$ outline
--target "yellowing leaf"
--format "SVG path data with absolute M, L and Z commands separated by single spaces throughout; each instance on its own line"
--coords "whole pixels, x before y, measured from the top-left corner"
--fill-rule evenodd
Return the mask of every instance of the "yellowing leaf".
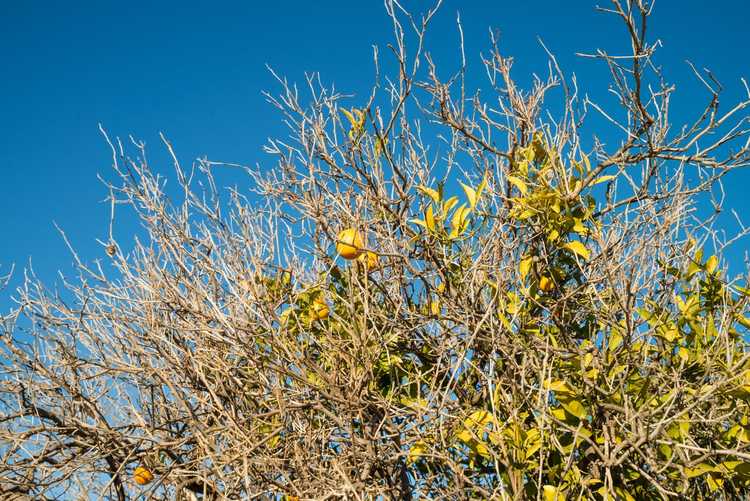
M 714 467 L 712 465 L 705 463 L 701 463 L 691 468 L 685 468 L 685 473 L 688 478 L 692 478 L 703 475 L 710 472 L 714 471 Z
M 435 221 L 433 211 L 433 206 L 429 205 L 426 211 L 425 216 L 425 221 L 428 229 L 433 232 L 435 231 Z
M 566 382 L 562 381 L 558 381 L 546 380 L 544 384 L 545 389 L 558 393 L 563 394 L 569 394 L 574 393 L 572 389 Z
M 529 272 L 531 268 L 531 265 L 533 261 L 533 256 L 528 257 L 524 258 L 520 261 L 519 266 L 519 272 L 522 282 L 527 277 Z
M 684 347 L 680 346 L 678 350 L 678 355 L 681 360 L 682 360 L 686 363 L 688 362 L 690 357 L 690 353 L 688 349 Z
M 412 445 L 409 451 L 407 459 L 407 463 L 411 464 L 415 462 L 427 452 L 427 443 L 423 440 L 419 440 Z
M 585 408 L 580 401 L 576 400 L 561 400 L 561 403 L 565 410 L 574 416 L 580 419 L 586 418 L 587 412 Z
M 705 265 L 706 266 L 706 270 L 709 274 L 713 274 L 716 269 L 718 265 L 719 261 L 718 257 L 716 255 L 712 255 L 707 261 Z
M 468 223 L 467 218 L 472 209 L 466 207 L 466 204 L 462 204 L 454 213 L 451 223 L 452 230 L 451 228 L 450 238 L 455 238 L 461 234 L 465 230 Z
M 492 414 L 485 410 L 480 410 L 473 413 L 464 421 L 464 425 L 469 429 L 476 430 L 482 430 L 489 424 L 493 422 L 493 418 Z
M 348 110 L 342 108 L 341 110 L 352 125 L 348 135 L 353 142 L 356 142 L 359 138 L 364 129 L 365 125 L 366 116 L 364 112 L 353 107 L 350 113 Z
M 425 228 L 425 229 L 429 229 L 425 221 L 420 219 L 412 218 L 414 219 L 410 219 L 409 222 L 416 224 Z
M 477 196 L 476 191 L 472 188 L 463 183 L 460 183 L 467 197 L 468 203 L 469 201 L 469 206 L 473 209 L 476 205 L 477 200 Z
M 523 156 L 528 162 L 533 162 L 535 158 L 535 152 L 533 146 L 534 145 L 528 145 L 520 150 L 520 152 Z
M 549 412 L 553 415 L 552 416 L 559 420 L 564 422 L 566 419 L 566 413 L 565 409 L 561 408 L 556 408 L 552 410 Z
M 544 499 L 546 501 L 564 501 L 567 499 L 563 493 L 561 488 L 550 485 L 544 485 L 543 489 Z
M 578 241 L 571 241 L 563 245 L 563 247 L 571 251 L 584 259 L 588 259 L 590 255 L 590 252 L 582 242 Z
M 485 172 L 483 176 L 482 180 L 476 190 L 476 194 L 477 200 L 480 198 L 483 191 L 487 184 L 487 173 Z
M 375 142 L 374 151 L 374 155 L 377 160 L 385 149 L 388 143 L 388 139 L 386 138 L 382 139 L 378 138 Z
M 592 183 L 591 184 L 592 186 L 595 185 L 609 181 L 617 177 L 614 175 L 606 175 L 598 178 Z
M 417 186 L 417 189 L 428 196 L 437 204 L 439 204 L 441 200 L 440 195 L 438 191 L 428 187 L 423 186 L 419 185 L 421 186 Z
M 472 451 L 478 455 L 488 459 L 490 456 L 489 450 L 486 444 L 480 441 L 476 441 L 475 443 L 472 443 L 471 447 Z
M 454 196 L 447 200 L 442 203 L 442 214 L 444 215 L 448 213 L 455 205 L 458 201 L 458 197 Z
M 524 195 L 528 194 L 528 188 L 526 184 L 520 179 L 514 176 L 508 175 L 507 180 L 511 183 Z
M 350 122 L 352 126 L 354 126 L 358 125 L 358 122 L 352 114 L 352 113 L 347 110 L 343 108 L 342 107 L 341 111 L 346 117 Z
M 586 172 L 589 172 L 591 169 L 591 164 L 589 158 L 583 153 L 581 153 L 583 165 L 584 165 Z
M 430 313 L 434 316 L 439 316 L 441 312 L 441 308 L 440 303 L 438 300 L 433 300 L 431 301 L 430 302 Z

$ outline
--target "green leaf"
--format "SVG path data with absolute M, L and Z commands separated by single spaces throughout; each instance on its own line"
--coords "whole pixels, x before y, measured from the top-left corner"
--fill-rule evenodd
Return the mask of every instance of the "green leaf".
M 584 259 L 588 259 L 590 255 L 590 251 L 582 242 L 578 241 L 571 241 L 563 245 L 563 247 L 571 251 Z

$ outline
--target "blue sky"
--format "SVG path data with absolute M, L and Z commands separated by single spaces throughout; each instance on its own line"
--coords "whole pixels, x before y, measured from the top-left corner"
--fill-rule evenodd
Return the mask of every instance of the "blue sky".
M 52 222 L 58 222 L 86 261 L 104 256 L 96 240 L 107 235 L 108 207 L 102 202 L 107 193 L 96 175 L 110 176 L 110 153 L 96 126 L 100 122 L 113 135 L 145 139 L 153 162 L 168 165 L 157 136 L 160 130 L 171 140 L 184 165 L 200 156 L 245 164 L 272 165 L 261 149 L 267 137 L 284 133 L 280 120 L 260 92 L 278 90 L 265 65 L 301 84 L 305 71 L 317 71 L 340 90 L 365 91 L 372 77 L 372 44 L 379 45 L 383 54 L 390 39 L 389 25 L 381 1 L 182 2 L 12 2 L 0 0 L 0 58 L 4 70 L 0 79 L 0 274 L 15 262 L 17 277 L 31 260 L 39 277 L 52 282 L 58 269 L 69 272 L 72 260 Z M 538 0 L 534 2 L 446 0 L 428 36 L 427 45 L 437 60 L 454 69 L 457 62 L 456 12 L 461 11 L 470 70 L 480 71 L 479 52 L 487 52 L 489 27 L 500 29 L 505 53 L 515 57 L 516 76 L 545 72 L 546 58 L 536 39 L 541 36 L 567 72 L 576 72 L 584 90 L 602 90 L 608 76 L 601 66 L 574 56 L 574 51 L 619 47 L 612 40 L 622 40 L 621 25 L 594 10 L 594 1 Z M 726 103 L 741 94 L 740 76 L 750 77 L 746 23 L 750 16 L 750 4 L 737 0 L 658 0 L 652 22 L 652 36 L 664 41 L 658 60 L 678 90 L 673 103 L 678 115 L 706 97 L 684 62 L 688 58 L 699 67 L 708 66 L 727 88 Z M 743 213 L 750 207 L 744 191 L 749 175 L 741 171 L 729 179 L 727 205 Z M 734 246 L 733 259 L 738 260 L 748 244 L 743 239 Z M 406 6 L 416 11 L 427 3 L 404 0 Z M 7 309 L 6 293 L 1 294 L 0 307 Z

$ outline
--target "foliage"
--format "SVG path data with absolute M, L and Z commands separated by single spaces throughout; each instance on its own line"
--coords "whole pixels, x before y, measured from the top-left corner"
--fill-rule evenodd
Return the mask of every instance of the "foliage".
M 591 56 L 608 64 L 620 107 L 609 111 L 579 96 L 551 58 L 552 73 L 523 92 L 511 77 L 511 60 L 502 56 L 493 38 L 493 52 L 484 61 L 495 101 L 466 96 L 464 66 L 448 81 L 439 79 L 432 59 L 423 53 L 424 33 L 435 9 L 418 20 L 386 1 L 395 28 L 395 75 L 375 84 L 369 102 L 354 101 L 328 89 L 310 75 L 311 102 L 303 106 L 298 91 L 281 79 L 282 95 L 268 99 L 285 116 L 293 141 L 271 140 L 265 149 L 279 161 L 271 172 L 247 169 L 260 201 L 251 205 L 235 190 L 227 197 L 213 176 L 223 166 L 203 159 L 187 174 L 173 153 L 181 196 L 168 198 L 163 181 L 149 168 L 141 142 L 132 158 L 119 141 L 110 141 L 118 181 L 110 185 L 112 211 L 125 203 L 139 215 L 148 238 L 105 241 L 106 262 L 78 263 L 79 276 L 60 295 L 28 276 L 2 338 L 3 376 L 0 380 L 1 489 L 40 499 L 76 495 L 111 498 L 296 499 L 586 499 L 739 498 L 750 493 L 750 358 L 747 341 L 749 290 L 728 276 L 721 254 L 728 241 L 713 229 L 714 215 L 700 219 L 698 202 L 711 199 L 723 175 L 748 163 L 746 100 L 722 114 L 711 85 L 708 108 L 688 127 L 675 127 L 669 120 L 670 87 L 654 67 L 645 29 L 650 7 L 633 0 L 624 6 L 616 0 L 609 11 L 623 20 L 633 51 L 631 57 Z M 583 143 L 589 108 L 608 118 L 586 152 Z M 561 87 L 565 109 L 557 116 L 543 106 L 546 93 Z M 136 467 L 154 477 L 137 482 Z M 409 53 L 405 42 L 412 37 L 417 50 Z

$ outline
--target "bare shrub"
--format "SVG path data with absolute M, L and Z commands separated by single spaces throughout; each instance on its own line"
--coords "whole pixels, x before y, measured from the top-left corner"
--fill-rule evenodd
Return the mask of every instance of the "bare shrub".
M 368 100 L 353 100 L 326 87 L 317 75 L 308 76 L 304 93 L 280 77 L 281 94 L 267 96 L 289 127 L 289 138 L 272 140 L 265 149 L 277 162 L 270 172 L 246 169 L 258 198 L 252 202 L 215 182 L 216 169 L 241 168 L 202 160 L 185 170 L 171 148 L 179 195 L 167 197 L 164 181 L 149 168 L 142 143 L 108 139 L 118 180 L 110 185 L 113 227 L 103 260 L 89 264 L 76 256 L 79 275 L 51 291 L 30 275 L 16 297 L 20 308 L 4 320 L 0 388 L 1 488 L 6 494 L 41 498 L 268 499 L 574 499 L 739 498 L 747 494 L 750 477 L 750 364 L 746 343 L 748 290 L 727 275 L 720 256 L 730 242 L 698 203 L 721 205 L 721 177 L 749 163 L 747 98 L 725 110 L 719 106 L 719 85 L 699 71 L 709 99 L 690 124 L 676 125 L 670 120 L 671 87 L 651 60 L 658 45 L 648 40 L 646 26 L 651 7 L 638 0 L 614 1 L 605 11 L 621 21 L 633 51 L 628 55 L 588 54 L 609 67 L 615 108 L 581 97 L 576 80 L 563 74 L 550 54 L 550 74 L 525 90 L 517 85 L 494 37 L 485 64 L 490 93 L 467 91 L 463 66 L 447 79 L 424 51 L 423 37 L 436 8 L 417 18 L 389 0 L 385 2 L 395 33 L 392 49 L 382 59 L 394 72 L 379 73 Z M 123 204 L 138 213 L 146 238 L 116 239 L 116 216 Z M 591 113 L 607 123 L 599 135 L 586 132 Z M 544 104 L 550 89 L 561 89 L 563 107 Z

